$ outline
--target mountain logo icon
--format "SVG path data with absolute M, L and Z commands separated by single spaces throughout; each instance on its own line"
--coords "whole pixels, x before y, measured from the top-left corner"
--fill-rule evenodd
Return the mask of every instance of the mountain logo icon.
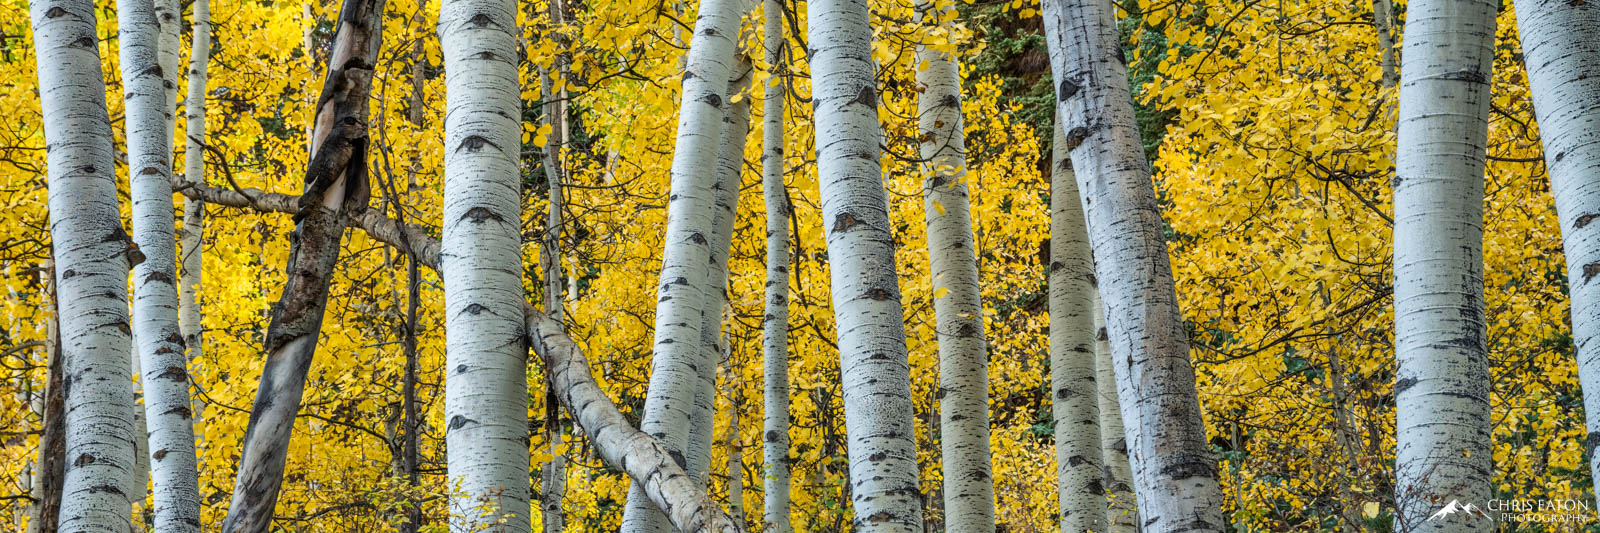
M 1475 515 L 1487 518 L 1488 516 L 1482 509 L 1471 503 L 1461 504 L 1458 500 L 1452 499 L 1448 504 L 1430 516 L 1426 521 L 1432 521 L 1440 519 L 1463 512 L 1469 516 Z

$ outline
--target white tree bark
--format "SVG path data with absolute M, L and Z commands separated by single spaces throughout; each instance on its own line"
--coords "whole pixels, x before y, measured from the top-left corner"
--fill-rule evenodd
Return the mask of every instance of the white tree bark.
M 120 55 L 125 98 L 125 119 L 134 241 L 147 259 L 134 268 L 133 327 L 144 398 L 155 529 L 164 532 L 200 532 L 198 482 L 184 338 L 179 328 L 176 259 L 171 178 L 172 142 L 166 71 L 161 65 L 163 32 L 152 0 L 118 0 Z M 145 476 L 140 472 L 135 490 L 143 492 Z
M 716 380 L 716 364 L 723 360 L 725 349 L 723 329 L 724 309 L 728 302 L 729 255 L 734 231 L 746 140 L 749 131 L 750 99 L 748 95 L 728 105 L 717 165 L 717 181 L 714 192 L 716 199 L 711 235 L 712 257 L 705 291 L 707 302 L 703 310 L 700 340 L 703 350 L 715 356 L 714 363 L 700 368 L 699 382 L 691 424 L 689 445 L 686 450 L 689 472 L 702 483 L 708 480 L 715 426 Z M 754 72 L 748 60 L 744 58 L 736 71 L 737 78 L 729 82 L 728 95 L 741 95 L 749 89 Z
M 445 63 L 447 91 L 444 223 L 441 257 L 446 303 L 447 363 L 445 415 L 448 477 L 465 495 L 452 497 L 451 531 L 476 531 L 492 527 L 502 531 L 525 532 L 530 530 L 526 395 L 527 391 L 523 317 L 514 311 L 521 306 L 519 123 L 521 112 L 517 68 L 516 2 L 508 0 L 448 0 L 440 4 L 439 34 Z
M 686 467 L 692 421 L 703 370 L 716 364 L 714 356 L 704 350 L 701 335 L 704 308 L 714 299 L 706 292 L 712 261 L 712 232 L 716 199 L 717 160 L 723 133 L 731 66 L 740 16 L 738 0 L 706 0 L 702 2 L 685 66 L 676 142 L 671 172 L 671 187 L 655 318 L 652 369 L 640 430 L 658 439 Z M 630 490 L 621 530 L 634 533 L 666 531 L 667 523 L 663 515 L 646 496 L 644 488 L 635 484 Z
M 926 176 L 923 190 L 926 232 L 932 282 L 939 356 L 940 438 L 944 485 L 942 489 L 946 530 L 952 533 L 993 532 L 995 527 L 988 402 L 988 368 L 978 268 L 968 194 L 959 63 L 932 47 L 920 46 L 916 50 L 918 65 L 929 65 L 915 74 L 922 92 L 918 99 L 920 150 Z M 930 27 L 943 27 L 941 13 L 929 13 L 935 5 L 924 1 L 917 6 L 917 17 Z
M 1483 176 L 1497 3 L 1485 0 L 1419 0 L 1408 4 L 1402 59 L 1394 201 L 1396 395 L 1396 530 L 1422 532 L 1490 531 L 1494 520 L 1467 512 L 1448 519 L 1428 521 L 1429 516 L 1454 499 L 1482 507 L 1492 495 L 1490 384 L 1484 333 L 1482 237 Z
M 203 282 L 203 246 L 205 203 L 197 199 L 185 198 L 183 228 L 180 232 L 179 323 L 190 363 L 201 360 L 203 349 L 203 319 L 200 293 Z M 208 0 L 194 0 L 192 6 L 192 47 L 189 68 L 187 99 L 185 105 L 186 131 L 184 179 L 198 183 L 205 183 L 203 143 L 206 133 L 206 97 L 207 74 L 211 43 L 211 25 Z M 196 438 L 203 439 L 204 402 L 198 398 L 191 398 Z M 197 453 L 196 462 L 198 467 L 200 457 Z
M 1555 202 L 1562 228 L 1571 299 L 1571 319 L 1581 384 L 1584 390 L 1589 433 L 1586 450 L 1593 473 L 1600 473 L 1600 462 L 1592 459 L 1600 440 L 1600 342 L 1594 342 L 1600 333 L 1600 284 L 1592 283 L 1600 268 L 1600 225 L 1589 227 L 1600 213 L 1600 121 L 1600 39 L 1593 30 L 1600 27 L 1600 9 L 1585 3 L 1574 4 L 1569 1 L 1519 0 L 1515 6 L 1530 86 Z
M 111 125 L 108 118 L 95 23 L 95 3 L 85 0 L 36 0 L 30 6 L 47 151 L 49 206 L 65 373 L 66 469 L 58 530 L 65 533 L 130 531 L 131 497 L 123 485 L 135 461 L 133 402 L 128 354 L 132 353 L 125 276 L 138 256 L 120 223 Z
M 784 181 L 785 147 L 785 93 L 783 60 L 786 43 L 783 27 L 783 8 L 778 0 L 763 0 L 765 61 L 769 69 L 769 77 L 765 82 L 763 100 L 762 188 L 766 210 L 766 260 L 765 307 L 763 321 L 764 418 L 763 422 L 764 520 L 766 532 L 791 533 L 790 512 L 791 477 L 789 471 L 790 427 L 788 365 L 789 219 L 790 213 Z
M 1058 114 L 1081 192 L 1098 283 L 1105 306 L 1108 337 L 1119 380 L 1133 385 L 1119 390 L 1126 425 L 1138 427 L 1127 431 L 1138 464 L 1134 469 L 1140 519 L 1146 532 L 1193 531 L 1222 531 L 1226 526 L 1222 516 L 1217 462 L 1209 450 L 1188 349 L 1188 342 L 1178 305 L 1159 210 L 1133 112 L 1128 82 L 1117 33 L 1114 8 L 1110 0 L 1043 0 L 1044 24 L 1058 96 Z
M 913 408 L 900 293 L 897 283 L 894 245 L 880 165 L 880 138 L 869 10 L 866 0 L 813 0 L 808 4 L 818 173 L 831 275 L 831 290 L 839 338 L 848 449 L 850 492 L 854 508 L 853 531 L 921 531 L 922 522 Z
M 1095 369 L 1094 270 L 1084 219 L 1083 208 L 1060 120 L 1054 127 L 1051 180 L 1051 261 L 1049 273 L 1050 343 L 1052 402 L 1056 448 L 1060 531 L 1106 531 L 1106 494 L 1103 477 L 1099 406 Z
M 563 209 L 564 205 L 563 187 L 565 170 L 561 152 L 566 143 L 567 107 L 567 94 L 563 85 L 561 89 L 554 88 L 548 69 L 541 69 L 541 95 L 547 95 L 543 107 L 545 121 L 551 128 L 544 151 L 544 165 L 549 197 L 541 261 L 545 310 L 553 321 L 563 324 L 565 287 L 561 270 L 562 258 L 560 243 L 564 227 Z M 547 405 L 544 432 L 552 457 L 541 466 L 541 524 L 544 531 L 562 531 L 565 527 L 563 503 L 566 486 L 566 459 L 559 448 L 564 436 L 560 419 L 559 405 Z M 551 35 L 565 44 L 561 33 L 565 15 L 564 1 L 552 0 L 548 9 L 551 24 L 558 29 Z M 563 81 L 568 79 L 565 55 L 557 55 L 557 69 Z M 547 402 L 555 397 L 547 394 Z
M 1100 445 L 1103 468 L 1103 480 L 1110 502 L 1106 509 L 1106 532 L 1111 533 L 1136 533 L 1138 529 L 1138 518 L 1136 505 L 1126 435 L 1118 395 L 1118 386 L 1113 368 L 1101 300 L 1096 289 L 1092 304 L 1094 332 L 1096 337 L 1095 348 L 1095 371 L 1098 401 Z

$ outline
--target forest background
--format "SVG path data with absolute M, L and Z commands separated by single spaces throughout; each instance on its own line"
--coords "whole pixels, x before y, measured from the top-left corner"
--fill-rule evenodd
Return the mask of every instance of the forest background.
M 1369 2 L 1226 0 L 1205 4 L 1140 0 L 1120 3 L 1120 26 L 1147 157 L 1152 160 L 1211 445 L 1221 458 L 1225 513 L 1238 530 L 1387 528 L 1394 490 L 1394 361 L 1389 220 L 1396 95 L 1378 35 L 1400 28 L 1405 4 L 1378 18 Z M 921 191 L 925 175 L 917 160 L 917 44 L 933 45 L 961 59 L 969 175 L 989 348 L 997 520 L 1010 531 L 1050 531 L 1055 525 L 1055 461 L 1046 339 L 1052 86 L 1036 4 L 1019 1 L 957 3 L 948 31 L 917 23 L 906 1 L 872 1 L 884 156 L 911 359 L 919 454 L 930 521 L 940 517 L 937 353 Z M 548 94 L 571 95 L 562 151 L 568 186 L 561 249 L 571 279 L 564 296 L 568 325 L 606 391 L 635 424 L 644 402 L 684 39 L 696 6 L 629 0 L 589 0 L 570 7 L 571 20 L 553 24 L 543 2 L 523 3 L 523 230 L 526 293 L 537 302 L 548 183 L 544 167 L 553 132 L 543 115 Z M 302 531 L 390 530 L 400 501 L 421 500 L 428 527 L 443 528 L 448 509 L 443 456 L 443 292 L 437 275 L 423 270 L 419 324 L 422 484 L 411 488 L 399 474 L 406 255 L 355 230 L 346 233 L 320 349 L 292 443 L 277 524 Z M 1564 259 L 1510 5 L 1499 14 L 1484 205 L 1484 282 L 1491 370 L 1496 498 L 1593 500 L 1593 482 L 1585 467 L 1583 413 L 1570 332 Z M 42 417 L 51 302 L 43 137 L 26 1 L 0 0 L 0 294 L 0 511 L 12 524 L 27 524 Z M 761 59 L 759 12 L 750 6 L 740 41 L 754 68 L 753 87 L 734 99 L 757 99 L 768 82 L 786 85 L 785 179 L 793 216 L 790 356 L 794 525 L 807 531 L 839 531 L 849 522 L 840 380 L 811 130 L 805 8 L 787 4 L 789 55 L 778 69 Z M 207 167 L 212 184 L 298 193 L 311 117 L 338 5 L 251 1 L 214 4 Z M 198 426 L 203 523 L 220 523 L 233 485 L 233 466 L 255 388 L 269 308 L 281 289 L 291 223 L 284 215 L 210 205 L 204 249 L 204 343 L 191 367 L 193 395 L 207 406 Z M 433 4 L 389 0 L 372 104 L 376 178 L 393 186 L 372 205 L 435 231 L 441 218 L 444 85 Z M 760 143 L 748 142 L 730 265 L 729 354 L 719 379 L 711 493 L 758 519 L 761 506 L 761 345 L 766 213 L 760 194 Z M 534 466 L 559 453 L 569 461 L 564 509 L 572 531 L 614 531 L 621 518 L 628 482 L 568 427 L 560 444 L 531 429 Z M 115 8 L 101 1 L 101 49 L 113 122 L 123 116 Z M 546 395 L 530 386 L 530 428 L 543 427 Z M 570 76 L 539 83 L 560 58 L 569 58 Z M 529 359 L 530 384 L 543 380 L 538 359 Z M 184 24 L 181 56 L 188 57 L 192 31 Z

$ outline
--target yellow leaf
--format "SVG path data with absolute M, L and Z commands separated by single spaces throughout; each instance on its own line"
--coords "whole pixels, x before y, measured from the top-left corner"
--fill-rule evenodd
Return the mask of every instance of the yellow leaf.
M 936 289 L 934 293 L 934 298 L 942 298 L 948 295 L 949 291 L 948 288 L 941 287 Z

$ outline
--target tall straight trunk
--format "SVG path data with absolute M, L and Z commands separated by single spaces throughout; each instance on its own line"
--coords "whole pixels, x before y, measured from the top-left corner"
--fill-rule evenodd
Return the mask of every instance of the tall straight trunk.
M 30 4 L 47 156 L 49 204 L 64 369 L 65 425 L 65 475 L 58 524 L 62 532 L 129 531 L 132 497 L 123 486 L 136 463 L 130 366 L 131 341 L 126 288 L 128 269 L 141 258 L 120 225 L 111 124 L 107 112 L 95 22 L 95 4 L 87 0 L 36 0 Z
M 869 8 L 866 0 L 812 0 L 808 5 L 814 96 L 817 163 L 824 225 L 831 272 L 831 290 L 838 333 L 851 497 L 854 509 L 853 531 L 914 531 L 922 529 L 921 502 L 908 360 L 895 260 L 895 247 L 880 168 L 880 133 Z
M 790 427 L 788 366 L 789 218 L 791 212 L 784 183 L 785 143 L 785 88 L 783 77 L 788 72 L 782 67 L 786 42 L 783 29 L 783 8 L 779 0 L 763 0 L 765 62 L 769 69 L 769 77 L 765 82 L 763 100 L 762 188 L 766 213 L 766 274 L 763 325 L 764 418 L 763 422 L 764 516 L 765 530 L 775 533 L 789 533 L 794 530 L 790 522 L 790 502 L 791 478 L 789 468 Z
M 366 210 L 369 197 L 366 160 L 368 104 L 372 74 L 380 46 L 383 0 L 345 0 L 341 8 L 322 93 L 317 105 L 304 193 L 298 200 L 297 227 L 291 241 L 285 287 L 273 312 L 264 344 L 267 357 L 245 436 L 231 506 L 221 529 L 229 533 L 258 533 L 268 530 L 281 484 L 288 445 L 317 342 L 328 296 L 330 279 L 339 255 L 342 234 L 350 219 Z
M 1497 2 L 1485 0 L 1419 0 L 1408 4 L 1402 61 L 1394 191 L 1395 346 L 1396 350 L 1396 529 L 1408 531 L 1489 531 L 1495 522 L 1480 513 L 1429 521 L 1431 515 L 1452 501 L 1483 507 L 1492 495 L 1490 377 L 1485 343 L 1483 291 L 1482 228 L 1483 181 Z
M 172 141 L 165 70 L 161 66 L 161 28 L 152 0 L 118 0 L 119 34 L 126 114 L 125 118 L 134 242 L 147 258 L 134 269 L 133 325 L 142 383 L 153 499 L 154 530 L 165 532 L 200 532 L 199 493 L 185 345 L 178 318 L 177 269 L 171 179 Z M 144 475 L 139 473 L 136 490 L 144 489 Z
M 712 257 L 705 292 L 708 301 L 703 311 L 700 341 L 706 353 L 715 354 L 714 364 L 701 366 L 690 430 L 690 443 L 686 450 L 690 473 L 703 483 L 708 479 L 711 460 L 715 417 L 717 363 L 722 361 L 726 347 L 722 330 L 725 306 L 728 302 L 727 288 L 729 256 L 735 223 L 746 139 L 749 131 L 750 98 L 746 97 L 728 106 L 717 166 L 718 178 L 715 190 L 716 201 L 711 235 Z M 747 57 L 742 59 L 735 79 L 729 82 L 729 95 L 740 95 L 749 89 L 754 72 Z
M 176 111 L 178 100 L 178 85 L 180 70 L 179 64 L 181 43 L 182 6 L 180 0 L 152 0 L 158 31 L 156 64 L 162 69 L 159 74 L 164 91 L 164 101 L 163 112 L 166 138 L 169 149 L 168 157 L 171 158 L 170 150 L 175 131 Z
M 62 485 L 65 468 L 64 424 L 65 406 L 63 358 L 59 322 L 51 318 L 46 325 L 47 375 L 41 411 L 42 424 L 35 462 L 30 494 L 33 498 L 29 511 L 29 520 L 26 533 L 56 533 L 62 501 Z M 46 261 L 43 267 L 46 271 L 40 275 L 51 317 L 58 316 L 59 300 L 54 275 L 53 261 Z
M 923 186 L 927 243 L 930 262 L 939 355 L 940 409 L 940 444 L 944 485 L 942 489 L 946 530 L 952 533 L 994 532 L 995 520 L 988 406 L 988 369 L 979 277 L 966 180 L 966 159 L 962 111 L 960 67 L 955 59 L 931 47 L 919 46 L 916 51 L 918 64 L 928 66 L 916 72 L 918 84 L 925 89 L 918 98 L 920 149 L 927 177 Z M 942 26 L 943 15 L 929 2 L 917 5 L 917 17 L 930 27 Z
M 178 320 L 188 359 L 193 365 L 200 360 L 203 349 L 203 330 L 200 291 L 203 283 L 204 201 L 187 197 L 184 202 L 183 229 L 179 232 L 180 242 L 179 301 Z M 206 103 L 207 69 L 210 56 L 211 28 L 209 0 L 193 0 L 192 46 L 188 75 L 187 98 L 184 106 L 186 123 L 185 158 L 184 176 L 187 181 L 205 183 L 203 146 L 206 133 Z M 203 441 L 200 425 L 203 420 L 204 402 L 198 398 L 191 398 L 196 437 Z M 196 459 L 197 467 L 200 459 L 198 453 Z
M 726 484 L 729 503 L 729 515 L 738 527 L 745 528 L 743 451 L 741 436 L 742 383 L 740 381 L 740 372 L 733 357 L 733 346 L 729 337 L 724 335 L 722 344 L 723 348 L 723 364 L 726 371 L 725 383 L 729 390 L 729 424 L 726 433 Z
M 703 0 L 685 64 L 676 143 L 671 170 L 671 188 L 655 319 L 652 369 L 640 430 L 660 440 L 669 452 L 685 455 L 690 443 L 690 430 L 699 390 L 701 369 L 715 365 L 714 355 L 706 352 L 701 341 L 702 313 L 713 299 L 706 291 L 712 263 L 712 243 L 717 177 L 717 162 L 724 126 L 728 87 L 740 15 L 739 0 Z M 630 490 L 621 530 L 631 533 L 666 531 L 668 521 L 647 497 L 644 488 L 635 483 Z
M 516 3 L 509 0 L 447 0 L 440 5 L 439 34 L 445 63 L 447 88 L 444 229 L 441 254 L 446 306 L 447 375 L 445 415 L 448 477 L 463 493 L 452 498 L 451 508 L 468 510 L 451 516 L 452 531 L 475 531 L 490 527 L 513 532 L 530 531 L 526 396 L 527 387 L 522 318 L 512 310 L 521 305 L 519 136 L 521 112 L 517 71 Z
M 1185 330 L 1179 309 L 1158 205 L 1133 112 L 1126 68 L 1119 43 L 1113 4 L 1108 0 L 1043 0 L 1044 22 L 1058 98 L 1058 112 L 1082 197 L 1091 247 L 1095 254 L 1095 270 L 1107 318 L 1108 337 L 1119 383 L 1126 379 L 1131 386 L 1119 388 L 1123 416 L 1138 465 L 1133 468 L 1141 523 L 1147 533 L 1224 530 L 1217 463 L 1208 447 Z
M 1105 531 L 1107 502 L 1104 479 L 1097 379 L 1095 371 L 1095 277 L 1082 203 L 1060 120 L 1054 127 L 1051 181 L 1051 226 L 1049 284 L 1051 394 L 1056 448 L 1060 527 L 1062 531 Z
M 568 78 L 565 54 L 560 54 L 555 60 L 563 85 L 558 89 L 554 87 L 548 70 L 541 77 L 541 94 L 546 96 L 543 108 L 546 124 L 552 127 L 544 152 L 544 164 L 549 193 L 549 203 L 541 259 L 545 312 L 557 323 L 564 323 L 564 300 L 565 287 L 561 270 L 562 259 L 560 241 L 564 226 L 563 212 L 564 206 L 563 186 L 565 170 L 561 152 L 566 142 L 567 111 L 565 82 Z M 565 493 L 566 472 L 565 459 L 559 448 L 563 438 L 559 406 L 551 392 L 547 397 L 544 432 L 550 447 L 551 458 L 541 466 L 541 518 L 543 531 L 563 531 L 565 523 L 562 504 Z M 551 0 L 549 7 L 549 19 L 556 29 L 551 35 L 563 44 L 568 41 L 564 38 L 565 6 L 561 0 Z
M 1562 1 L 1519 0 L 1515 6 L 1530 85 L 1552 189 L 1562 229 L 1571 297 L 1571 319 L 1581 384 L 1584 390 L 1589 435 L 1587 449 L 1592 472 L 1600 475 L 1600 461 L 1593 460 L 1595 448 L 1600 445 L 1600 343 L 1594 342 L 1600 335 L 1600 284 L 1591 283 L 1600 268 L 1600 225 L 1589 226 L 1600 214 L 1600 114 L 1600 41 L 1593 30 L 1600 27 L 1600 10 L 1591 4 Z
M 1381 82 L 1384 88 L 1392 87 L 1399 81 L 1399 76 L 1396 55 L 1395 37 L 1393 33 L 1394 17 L 1392 11 L 1392 0 L 1372 0 L 1374 22 L 1380 54 L 1381 68 Z
M 1138 518 L 1132 484 L 1132 474 L 1128 452 L 1127 439 L 1120 406 L 1101 300 L 1096 289 L 1091 306 L 1093 313 L 1093 328 L 1095 336 L 1095 377 L 1097 389 L 1100 445 L 1103 469 L 1103 482 L 1110 501 L 1106 509 L 1106 532 L 1111 533 L 1134 533 L 1138 531 Z

